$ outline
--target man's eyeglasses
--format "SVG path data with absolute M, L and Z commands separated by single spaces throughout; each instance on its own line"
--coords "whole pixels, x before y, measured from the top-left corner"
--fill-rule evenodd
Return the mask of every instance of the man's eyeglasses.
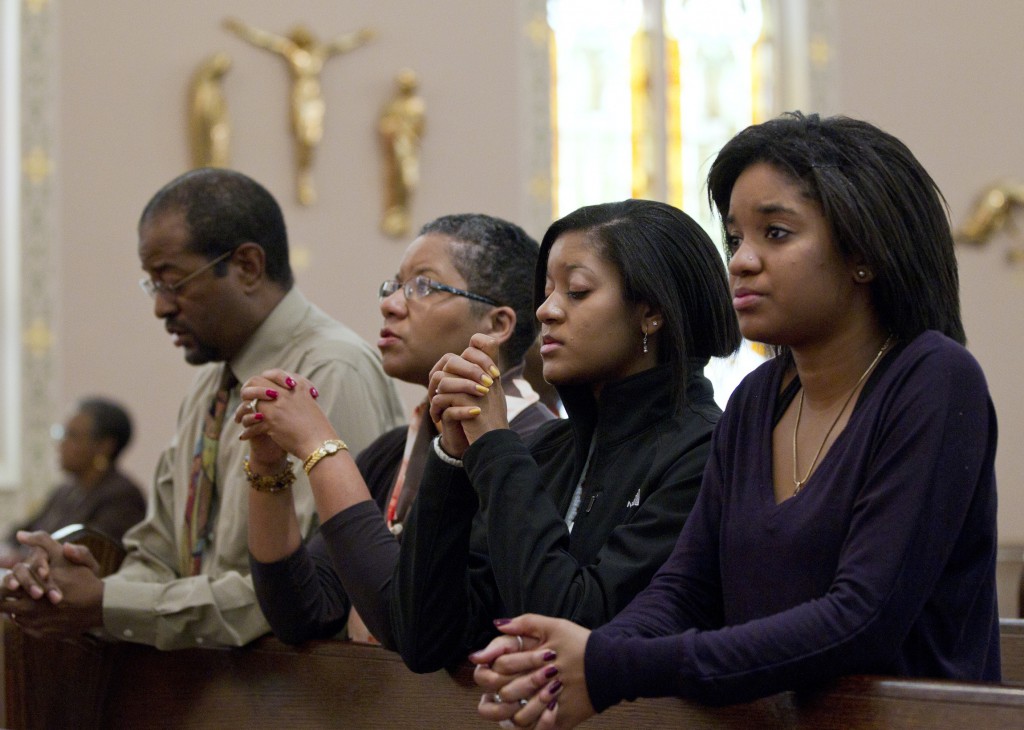
M 496 301 L 487 297 L 434 281 L 424 276 L 418 276 L 401 283 L 395 280 L 386 280 L 380 286 L 378 294 L 379 300 L 383 300 L 401 289 L 406 299 L 410 301 L 423 298 L 435 291 L 450 293 L 494 306 L 500 306 Z
M 184 285 L 201 274 L 230 257 L 236 249 L 232 249 L 207 262 L 199 268 L 176 282 L 169 284 L 162 281 L 155 281 L 148 277 L 144 277 L 139 280 L 139 285 L 144 292 L 154 299 L 158 296 L 174 298 Z

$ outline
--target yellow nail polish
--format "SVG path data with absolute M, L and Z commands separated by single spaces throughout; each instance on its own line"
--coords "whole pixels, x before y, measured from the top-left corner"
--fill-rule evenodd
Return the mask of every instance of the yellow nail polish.
M 479 415 L 481 413 L 481 409 L 478 407 L 474 407 L 469 410 L 469 414 L 473 416 Z
M 486 394 L 489 392 L 489 388 L 484 386 L 484 385 L 477 384 L 475 387 L 477 391 L 481 393 L 482 394 Z
M 493 383 L 493 379 L 486 374 L 481 375 L 481 381 L 484 386 L 490 387 Z
M 496 378 L 500 377 L 500 372 L 496 366 L 492 365 L 490 369 L 491 374 Z

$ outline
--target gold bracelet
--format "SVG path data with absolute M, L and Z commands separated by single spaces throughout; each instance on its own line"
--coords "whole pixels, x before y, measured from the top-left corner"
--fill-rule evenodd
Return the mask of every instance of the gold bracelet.
M 348 448 L 344 442 L 338 439 L 331 439 L 323 442 L 323 444 L 309 455 L 304 461 L 303 466 L 304 471 L 308 475 L 314 466 L 322 459 L 335 454 L 342 450 L 347 450 Z
M 251 471 L 249 460 L 245 458 L 244 463 L 245 474 L 251 488 L 257 491 L 275 493 L 288 490 L 296 480 L 296 475 L 293 469 L 293 464 L 289 459 L 283 470 L 275 475 L 257 475 Z

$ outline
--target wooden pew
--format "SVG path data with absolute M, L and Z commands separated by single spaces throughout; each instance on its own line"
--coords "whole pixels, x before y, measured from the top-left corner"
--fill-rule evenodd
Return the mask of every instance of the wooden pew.
M 419 676 L 408 671 L 397 656 L 378 647 L 325 640 L 295 650 L 268 636 L 243 649 L 192 649 L 167 652 L 127 643 L 105 645 L 53 643 L 48 656 L 59 656 L 59 662 L 42 666 L 29 662 L 30 677 L 8 663 L 6 728 L 111 728 L 188 727 L 307 728 L 484 727 L 474 710 L 481 691 L 471 682 L 471 667 Z M 801 695 L 785 693 L 751 703 L 714 709 L 672 699 L 645 700 L 619 705 L 586 724 L 592 728 L 772 728 L 799 730 L 806 728 L 1024 728 L 1024 689 L 1004 686 L 850 676 L 817 693 Z M 7 650 L 18 631 L 6 622 L 4 634 Z
M 296 650 L 268 636 L 243 649 L 194 649 L 166 652 L 130 643 L 54 642 L 32 640 L 7 621 L 3 621 L 4 703 L 0 717 L 6 728 L 137 728 L 160 727 L 215 728 L 225 727 L 294 728 L 486 727 L 474 711 L 481 692 L 472 682 L 469 664 L 454 673 L 412 674 L 393 653 L 380 648 L 335 641 L 314 642 Z M 1005 620 L 1001 626 L 1004 681 L 1007 686 L 849 676 L 814 694 L 783 693 L 751 703 L 714 709 L 674 699 L 644 700 L 615 707 L 585 725 L 589 728 L 656 728 L 660 727 L 801 729 L 808 728 L 1024 728 L 1024 620 Z M 108 571 L 117 564 L 116 555 L 104 564 Z
M 1000 624 L 1001 654 L 1001 667 L 1003 678 L 1003 684 L 1013 686 L 1024 687 L 1024 619 L 1001 619 Z

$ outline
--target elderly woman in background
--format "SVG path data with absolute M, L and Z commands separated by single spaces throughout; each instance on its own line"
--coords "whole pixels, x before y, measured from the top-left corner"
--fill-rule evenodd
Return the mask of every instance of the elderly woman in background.
M 119 541 L 128 528 L 140 521 L 145 513 L 145 499 L 138 485 L 117 468 L 117 460 L 131 439 L 132 427 L 128 413 L 119 404 L 100 398 L 86 398 L 79 403 L 75 412 L 60 429 L 59 448 L 60 467 L 69 477 L 68 481 L 55 489 L 39 511 L 12 531 L 0 552 L 0 567 L 10 567 L 21 558 L 22 552 L 16 538 L 17 531 L 41 531 L 51 532 L 70 524 L 83 524 Z

